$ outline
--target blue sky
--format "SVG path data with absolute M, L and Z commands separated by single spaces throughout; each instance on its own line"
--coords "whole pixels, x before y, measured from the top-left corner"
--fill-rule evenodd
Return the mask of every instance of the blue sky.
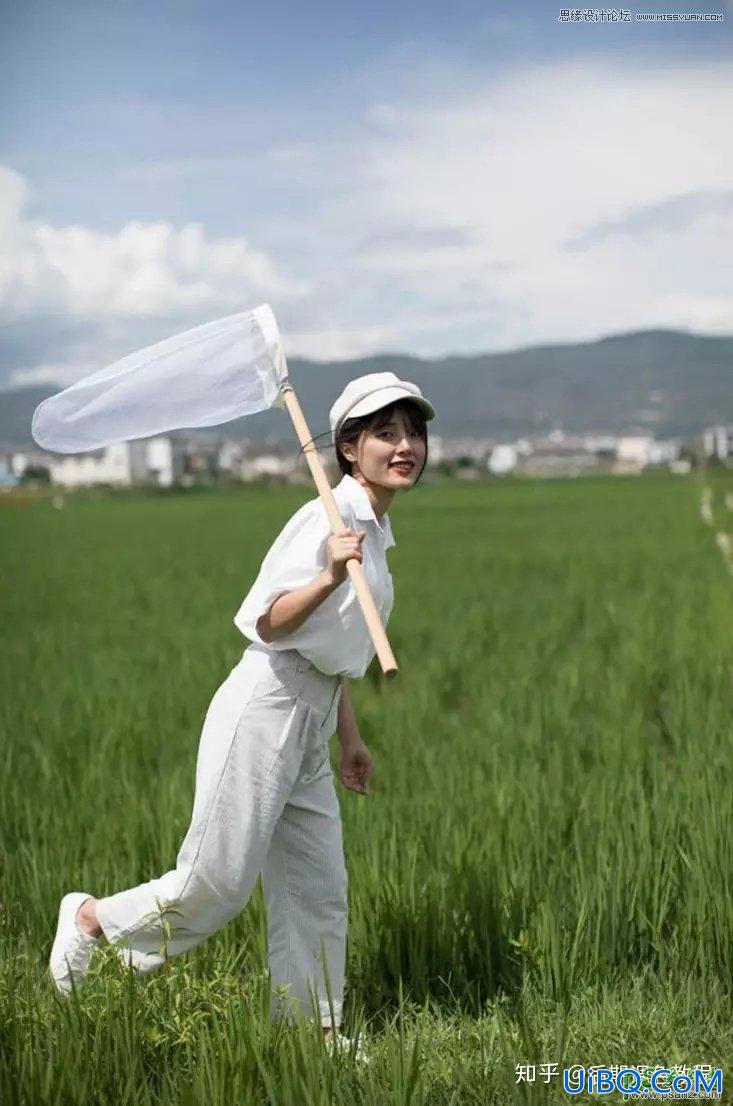
M 0 311 L 0 382 L 68 381 L 172 331 L 267 301 L 276 311 L 290 353 L 326 359 L 397 350 L 433 356 L 588 338 L 644 326 L 677 326 L 701 333 L 733 332 L 729 239 L 733 226 L 732 81 L 733 8 L 730 3 L 630 7 L 630 22 L 559 23 L 560 6 L 457 3 L 255 5 L 185 1 L 177 4 L 24 4 L 5 14 L 0 83 L 5 109 L 0 127 Z M 724 12 L 723 22 L 651 24 L 634 21 L 636 11 Z

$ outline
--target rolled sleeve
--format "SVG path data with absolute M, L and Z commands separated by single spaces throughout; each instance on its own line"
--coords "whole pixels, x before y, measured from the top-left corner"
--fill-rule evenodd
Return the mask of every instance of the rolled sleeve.
M 306 504 L 295 513 L 275 540 L 262 563 L 257 577 L 234 618 L 235 625 L 251 641 L 266 644 L 257 632 L 257 621 L 270 607 L 278 596 L 312 581 L 327 565 L 326 542 L 332 531 L 324 507 L 319 499 Z

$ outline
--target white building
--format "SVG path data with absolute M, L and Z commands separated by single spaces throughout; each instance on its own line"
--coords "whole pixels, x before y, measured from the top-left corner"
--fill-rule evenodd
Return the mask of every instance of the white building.
M 0 488 L 5 489 L 16 486 L 19 482 L 19 476 L 15 474 L 13 467 L 13 454 L 4 454 L 0 456 Z
M 15 450 L 8 455 L 8 460 L 10 471 L 13 475 L 19 478 L 23 476 L 27 468 L 31 467 L 44 467 L 48 469 L 50 457 L 47 453 L 38 449 Z
M 69 488 L 99 484 L 106 484 L 114 486 L 129 486 L 132 482 L 132 470 L 130 454 L 130 443 L 124 442 L 80 454 L 49 454 L 48 466 L 53 484 Z
M 439 464 L 444 456 L 443 438 L 439 435 L 431 435 L 428 428 L 428 463 L 430 466 Z
M 703 438 L 705 457 L 715 457 L 721 460 L 726 461 L 733 458 L 733 425 L 720 425 L 704 429 Z
M 516 467 L 518 458 L 518 450 L 516 446 L 512 444 L 498 444 L 492 451 L 487 463 L 487 469 L 494 475 L 504 475 L 510 472 Z
M 184 448 L 173 439 L 167 436 L 159 436 L 147 440 L 129 443 L 132 447 L 133 466 L 133 478 L 135 482 L 152 483 L 161 487 L 170 487 L 183 471 Z
M 635 435 L 618 438 L 616 456 L 619 461 L 642 468 L 648 465 L 655 465 L 668 464 L 679 456 L 680 449 L 679 442 L 672 440 L 658 440 L 648 435 Z
M 218 456 L 218 467 L 220 471 L 232 473 L 238 473 L 246 453 L 245 444 L 227 438 L 220 446 Z
M 630 463 L 642 468 L 648 463 L 653 444 L 653 438 L 648 435 L 620 436 L 617 441 L 616 456 L 619 461 Z
M 285 477 L 290 473 L 293 467 L 293 462 L 284 457 L 264 453 L 255 457 L 243 459 L 239 467 L 239 474 L 243 480 L 255 480 L 263 476 L 276 476 Z
M 669 465 L 679 457 L 680 451 L 680 442 L 673 440 L 658 440 L 654 439 L 651 444 L 648 454 L 648 463 L 652 465 L 660 465 L 665 464 Z
M 166 435 L 152 438 L 112 444 L 100 449 L 78 454 L 47 453 L 45 463 L 49 470 L 52 484 L 72 488 L 102 484 L 117 487 L 127 487 L 139 484 L 150 484 L 161 487 L 170 487 L 183 470 L 183 453 L 179 445 Z

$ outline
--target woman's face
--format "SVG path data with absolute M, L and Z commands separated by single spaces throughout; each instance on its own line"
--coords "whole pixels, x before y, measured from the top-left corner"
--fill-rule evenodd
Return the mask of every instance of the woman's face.
M 395 409 L 388 423 L 378 428 L 363 431 L 358 442 L 356 462 L 353 468 L 354 476 L 357 467 L 369 482 L 394 490 L 407 488 L 414 482 L 422 468 L 426 452 L 426 444 L 417 430 L 413 430 L 405 413 Z

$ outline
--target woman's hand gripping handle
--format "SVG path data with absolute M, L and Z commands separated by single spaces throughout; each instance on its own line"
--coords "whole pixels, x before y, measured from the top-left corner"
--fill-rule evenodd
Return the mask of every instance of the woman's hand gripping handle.
M 366 534 L 365 530 L 356 531 L 351 529 L 343 529 L 330 535 L 327 541 L 327 565 L 326 572 L 335 585 L 345 582 L 348 574 L 347 561 L 354 559 L 361 563 L 363 559 L 362 543 Z

